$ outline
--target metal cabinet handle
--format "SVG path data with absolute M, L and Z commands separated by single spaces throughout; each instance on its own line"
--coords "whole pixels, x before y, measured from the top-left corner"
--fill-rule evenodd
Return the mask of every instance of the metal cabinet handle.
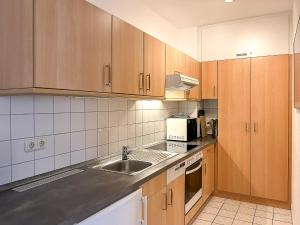
M 254 133 L 257 133 L 257 124 L 258 123 L 254 122 Z
M 140 90 L 144 89 L 144 73 L 140 73 L 139 76 L 139 88 Z
M 145 196 L 141 198 L 142 203 L 143 211 L 142 210 L 143 216 L 141 222 L 142 225 L 147 225 L 148 220 L 147 217 L 148 208 L 147 210 L 148 206 L 147 208 L 148 204 L 148 198 L 149 197 Z
M 150 91 L 151 87 L 151 74 L 150 73 L 146 75 L 146 90 L 149 91 Z
M 167 194 L 165 193 L 163 193 L 163 199 L 162 210 L 167 210 Z
M 104 68 L 104 74 L 106 82 L 105 83 L 106 86 L 111 86 L 111 67 L 108 63 L 108 65 L 105 65 Z M 107 76 L 106 75 L 106 71 L 108 71 Z
M 216 86 L 214 84 L 213 89 L 213 96 L 216 97 Z
M 168 200 L 168 205 L 172 205 L 173 203 L 173 193 L 172 189 L 169 189 L 168 191 L 169 195 Z

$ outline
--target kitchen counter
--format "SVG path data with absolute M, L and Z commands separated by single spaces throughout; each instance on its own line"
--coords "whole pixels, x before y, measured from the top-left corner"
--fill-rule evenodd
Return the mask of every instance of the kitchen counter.
M 87 169 L 91 165 L 79 167 L 85 171 L 23 192 L 18 192 L 11 190 L 0 192 L 0 224 L 11 225 L 72 225 L 80 222 L 138 189 L 142 184 L 195 153 L 216 142 L 216 139 L 209 136 L 203 139 L 198 139 L 189 143 L 199 145 L 195 149 L 183 154 L 179 154 L 148 169 L 134 176 L 126 175 L 99 170 Z

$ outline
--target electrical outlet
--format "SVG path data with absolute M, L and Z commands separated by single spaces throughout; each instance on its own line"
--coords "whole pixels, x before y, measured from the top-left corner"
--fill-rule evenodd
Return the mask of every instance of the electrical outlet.
M 35 140 L 36 139 L 27 139 L 26 141 L 25 139 L 24 148 L 25 152 L 31 152 L 36 150 L 37 148 L 37 144 Z
M 37 150 L 42 150 L 47 148 L 47 139 L 45 138 L 39 138 L 36 140 L 37 144 Z

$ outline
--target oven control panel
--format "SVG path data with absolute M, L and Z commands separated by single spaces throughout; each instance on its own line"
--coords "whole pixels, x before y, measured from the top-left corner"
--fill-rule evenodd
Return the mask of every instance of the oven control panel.
M 201 152 L 199 153 L 197 153 L 192 156 L 186 160 L 186 167 L 190 166 L 191 165 L 197 161 L 203 158 L 203 153 Z

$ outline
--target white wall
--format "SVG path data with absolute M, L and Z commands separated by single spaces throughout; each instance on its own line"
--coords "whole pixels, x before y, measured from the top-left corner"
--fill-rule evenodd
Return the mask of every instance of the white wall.
M 89 2 L 99 7 L 133 25 L 147 33 L 176 48 L 191 56 L 192 57 L 197 59 L 198 53 L 197 27 L 193 27 L 181 29 L 177 28 L 138 0 L 86 0 Z
M 293 119 L 292 125 L 293 123 L 292 134 L 292 188 L 292 204 L 293 220 L 295 225 L 300 224 L 300 110 L 294 109 L 293 107 L 292 117 L 293 115 L 292 121 Z M 296 29 L 298 18 L 300 14 L 300 0 L 294 0 L 293 15 L 293 30 L 291 39 L 293 39 Z
M 223 23 L 201 27 L 199 29 L 199 36 L 202 35 L 202 61 L 206 61 L 228 59 L 236 58 L 236 53 L 248 53 L 252 52 L 252 55 L 247 56 L 259 56 L 283 54 L 289 53 L 290 23 L 290 13 L 284 13 L 282 14 L 278 14 L 246 19 Z

